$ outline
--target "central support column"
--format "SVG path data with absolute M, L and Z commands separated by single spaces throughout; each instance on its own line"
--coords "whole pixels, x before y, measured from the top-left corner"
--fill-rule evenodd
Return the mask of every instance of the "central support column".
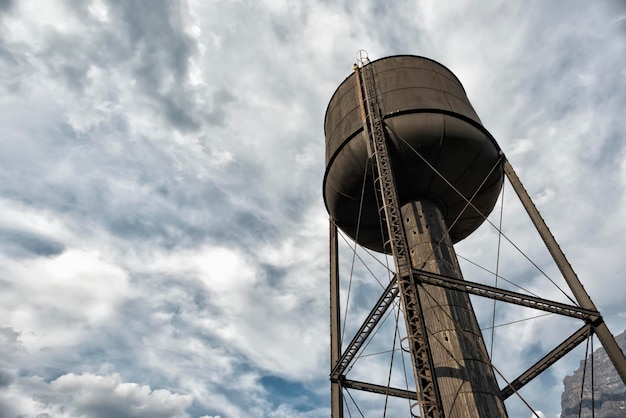
M 418 285 L 425 323 L 429 333 L 428 337 L 445 417 L 450 418 L 490 418 L 507 416 L 500 392 L 468 294 L 431 285 Z M 451 240 L 446 233 L 446 228 L 441 212 L 435 204 L 429 201 L 417 201 L 402 206 L 401 211 L 413 268 L 456 278 L 463 279 Z

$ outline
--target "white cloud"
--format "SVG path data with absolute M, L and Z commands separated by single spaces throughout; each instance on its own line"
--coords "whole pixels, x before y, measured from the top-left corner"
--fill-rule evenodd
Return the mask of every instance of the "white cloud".
M 18 383 L 28 392 L 24 393 L 17 392 L 14 387 L 0 393 L 0 404 L 5 412 L 25 413 L 35 415 L 66 417 L 79 417 L 88 416 L 96 418 L 123 417 L 142 417 L 185 418 L 189 416 L 184 411 L 192 404 L 192 396 L 175 393 L 162 389 L 152 390 L 149 386 L 123 382 L 118 374 L 103 376 L 86 373 L 79 375 L 71 373 L 59 377 L 51 382 L 47 382 L 38 377 L 21 378 Z

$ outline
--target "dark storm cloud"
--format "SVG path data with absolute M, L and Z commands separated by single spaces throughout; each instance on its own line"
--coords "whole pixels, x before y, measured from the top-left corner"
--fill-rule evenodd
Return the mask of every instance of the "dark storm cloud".
M 370 16 L 375 17 L 368 25 L 378 25 L 382 30 L 376 34 L 376 41 L 379 42 L 384 49 L 389 51 L 389 55 L 398 54 L 405 54 L 408 52 L 420 55 L 426 47 L 426 43 L 428 38 L 426 33 L 419 24 L 415 24 L 416 21 L 421 23 L 421 17 L 419 13 L 419 2 L 412 3 L 412 7 L 407 4 L 403 4 L 400 11 L 390 3 L 375 1 L 372 7 L 373 10 Z M 406 45 L 411 45 L 408 51 Z M 378 51 L 371 51 L 375 54 Z M 378 58 L 374 54 L 373 58 Z
M 167 248 L 173 248 L 181 246 L 196 245 L 213 236 L 215 239 L 226 238 L 229 234 L 224 223 L 230 216 L 228 211 L 232 210 L 224 193 L 209 181 L 201 181 L 191 178 L 181 182 L 168 181 L 166 172 L 147 173 L 152 175 L 152 186 L 137 197 L 117 195 L 115 189 L 104 189 L 100 193 L 104 201 L 102 206 L 94 208 L 101 217 L 109 232 L 119 237 L 136 241 L 148 241 Z M 212 232 L 217 232 L 224 231 L 216 237 Z
M 0 361 L 11 362 L 15 360 L 20 355 L 25 352 L 25 348 L 19 338 L 21 333 L 10 327 L 0 327 Z M 10 364 L 6 364 L 7 367 Z
M 9 386 L 14 380 L 14 378 L 12 374 L 4 370 L 0 369 L 0 389 L 4 387 Z
M 314 408 L 316 404 L 323 401 L 323 397 L 307 389 L 302 383 L 295 381 L 290 381 L 277 376 L 270 376 L 261 377 L 260 382 L 265 390 L 267 390 L 274 402 L 291 405 L 297 411 L 306 411 Z
M 196 130 L 199 126 L 194 114 L 195 107 L 188 84 L 189 58 L 197 52 L 197 45 L 189 36 L 184 33 L 181 13 L 182 3 L 163 0 L 143 2 L 109 2 L 113 19 L 120 22 L 137 57 L 133 70 L 135 77 L 146 94 L 150 95 L 161 104 L 169 121 L 181 130 Z M 173 81 L 168 81 L 169 77 L 173 77 Z
M 25 231 L 20 230 L 0 228 L 0 248 L 12 256 L 20 258 L 24 257 L 41 256 L 55 256 L 61 254 L 66 247 L 62 244 L 49 238 Z
M 232 100 L 232 96 L 224 95 L 225 90 L 219 90 L 215 95 L 214 110 L 200 108 L 196 102 L 200 93 L 189 84 L 190 59 L 198 54 L 198 43 L 185 32 L 183 11 L 186 6 L 184 2 L 159 0 L 152 2 L 107 2 L 109 18 L 107 22 L 97 21 L 90 13 L 85 2 L 67 1 L 68 6 L 81 19 L 89 24 L 85 27 L 90 36 L 83 36 L 77 33 L 63 33 L 53 29 L 48 30 L 45 47 L 39 52 L 52 73 L 77 93 L 83 93 L 91 82 L 88 76 L 90 68 L 95 66 L 106 71 L 120 71 L 127 74 L 128 79 L 136 81 L 139 92 L 149 98 L 169 123 L 184 132 L 196 131 L 203 121 L 210 124 L 222 124 L 226 117 L 223 106 Z
M 57 127 L 30 125 L 24 112 L 21 130 L 13 130 L 0 145 L 3 162 L 0 177 L 3 181 L 2 194 L 31 205 L 40 205 L 72 219 L 76 226 L 87 228 L 93 225 L 103 225 L 112 234 L 124 239 L 155 242 L 167 248 L 198 243 L 211 235 L 217 240 L 235 238 L 224 225 L 231 223 L 221 218 L 247 218 L 243 221 L 256 231 L 262 230 L 262 226 L 253 226 L 256 217 L 238 212 L 229 202 L 228 195 L 210 179 L 180 171 L 176 149 L 160 139 L 148 137 L 130 138 L 130 132 L 138 121 L 124 112 L 113 112 L 86 128 L 59 121 Z M 67 1 L 68 9 L 86 23 L 86 31 L 59 31 L 51 26 L 45 28 L 42 46 L 36 50 L 12 43 L 0 50 L 10 77 L 5 86 L 21 82 L 36 70 L 32 64 L 39 58 L 50 75 L 72 91 L 76 100 L 89 100 L 93 90 L 102 89 L 105 97 L 93 97 L 93 107 L 99 106 L 101 100 L 116 106 L 128 92 L 120 90 L 108 77 L 118 74 L 136 82 L 138 103 L 147 96 L 166 125 L 184 131 L 199 129 L 201 122 L 219 127 L 227 119 L 226 106 L 237 99 L 229 89 L 219 86 L 210 96 L 205 110 L 195 104 L 199 93 L 189 86 L 189 61 L 198 51 L 196 41 L 185 33 L 182 11 L 185 5 L 178 2 L 121 3 L 113 1 L 108 4 L 109 21 L 95 20 L 85 2 Z M 206 142 L 198 157 L 210 157 L 214 147 L 210 140 Z M 30 250 L 53 253 L 54 249 L 41 243 L 37 248 L 25 241 Z M 95 68 L 103 71 L 103 86 L 90 72 Z M 37 135 L 38 144 L 23 141 L 23 135 Z M 98 116 L 99 110 L 86 108 L 84 114 L 89 117 Z M 21 182 L 11 181 L 18 172 Z
M 210 179 L 198 177 L 179 170 L 172 155 L 150 139 L 132 139 L 125 137 L 125 128 L 107 128 L 86 134 L 77 132 L 67 125 L 62 125 L 52 134 L 41 133 L 41 140 L 38 147 L 25 147 L 19 138 L 4 140 L 0 146 L 5 162 L 0 170 L 0 178 L 4 179 L 2 189 L 4 196 L 19 196 L 22 202 L 46 208 L 71 221 L 74 227 L 81 229 L 103 226 L 113 235 L 127 240 L 152 242 L 167 248 L 197 244 L 211 236 L 211 231 L 217 232 L 215 239 L 236 239 L 228 229 L 236 226 L 240 221 L 230 223 L 227 219 L 237 216 L 237 210 L 230 205 L 228 195 Z M 62 251 L 62 247 L 53 243 L 4 233 L 0 235 L 0 240 L 11 242 L 13 247 L 51 255 Z M 21 174 L 20 182 L 10 181 L 16 172 Z
M 286 268 L 265 263 L 259 266 L 261 272 L 265 277 L 267 281 L 269 286 L 277 288 L 284 284 L 284 279 L 288 277 L 289 271 L 290 270 Z
M 223 126 L 227 118 L 226 108 L 227 108 L 229 104 L 235 102 L 237 99 L 231 91 L 224 87 L 222 87 L 212 94 L 212 108 L 207 113 L 204 119 L 206 121 L 211 125 L 218 126 Z
M 32 74 L 34 70 L 32 66 L 29 62 L 28 54 L 21 50 L 15 45 L 8 43 L 4 36 L 5 32 L 1 24 L 0 25 L 0 89 L 4 90 L 9 94 L 17 93 L 25 83 L 28 76 Z
M 89 82 L 87 78 L 87 73 L 91 65 L 98 62 L 98 58 L 103 48 L 99 41 L 84 37 L 80 37 L 74 34 L 61 33 L 51 28 L 46 31 L 45 39 L 46 45 L 41 51 L 31 51 L 31 53 L 41 55 L 45 64 L 53 77 L 58 77 L 63 83 L 77 94 L 85 94 L 85 90 Z
M 14 6 L 14 0 L 0 0 L 0 13 L 8 11 Z

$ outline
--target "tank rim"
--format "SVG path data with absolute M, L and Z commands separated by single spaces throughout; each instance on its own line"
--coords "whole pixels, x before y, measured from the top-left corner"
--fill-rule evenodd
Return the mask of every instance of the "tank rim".
M 415 109 L 393 112 L 383 117 L 383 120 L 396 116 L 407 114 L 432 113 L 437 113 L 456 117 L 470 124 L 484 133 L 502 156 L 502 151 L 494 137 L 483 125 L 463 115 L 453 112 L 447 111 L 440 109 L 426 109 Z M 326 185 L 330 167 L 331 167 L 334 160 L 339 153 L 339 151 L 362 132 L 364 131 L 362 127 L 356 131 L 339 146 L 326 164 L 322 186 L 322 193 L 325 207 L 328 213 L 329 211 L 326 196 Z

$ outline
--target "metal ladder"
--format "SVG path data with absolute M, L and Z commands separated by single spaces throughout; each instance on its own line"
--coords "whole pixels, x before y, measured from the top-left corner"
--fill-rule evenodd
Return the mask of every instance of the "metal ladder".
M 368 149 L 373 167 L 374 182 L 381 218 L 385 220 L 391 248 L 396 267 L 399 291 L 404 314 L 414 375 L 416 381 L 420 414 L 421 418 L 444 418 L 443 409 L 435 376 L 432 356 L 429 348 L 427 332 L 419 297 L 417 284 L 414 279 L 396 185 L 376 91 L 376 81 L 372 65 L 366 57 L 355 70 L 364 123 L 364 128 L 368 138 Z

